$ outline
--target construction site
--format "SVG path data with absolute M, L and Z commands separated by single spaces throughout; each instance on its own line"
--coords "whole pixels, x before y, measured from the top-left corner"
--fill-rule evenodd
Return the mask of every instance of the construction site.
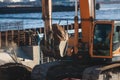
M 9 23 L 1 23 L 0 26 L 0 80 L 120 80 L 120 76 L 119 78 L 120 72 L 120 23 L 118 18 L 118 20 L 110 19 L 96 19 L 96 0 L 75 0 L 75 9 L 73 23 L 71 24 L 62 24 L 64 25 L 57 24 L 53 24 L 52 21 L 52 0 L 42 0 L 42 18 L 44 26 L 45 27 L 36 28 L 32 28 L 26 29 L 23 27 L 23 23 L 24 22 L 20 21 Z M 80 14 L 77 13 L 80 12 Z

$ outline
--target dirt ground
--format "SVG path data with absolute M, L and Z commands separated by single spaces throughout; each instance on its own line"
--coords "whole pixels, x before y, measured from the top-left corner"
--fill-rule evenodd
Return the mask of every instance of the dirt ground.
M 31 80 L 31 71 L 32 69 L 21 64 L 17 63 L 10 63 L 0 66 L 0 80 Z

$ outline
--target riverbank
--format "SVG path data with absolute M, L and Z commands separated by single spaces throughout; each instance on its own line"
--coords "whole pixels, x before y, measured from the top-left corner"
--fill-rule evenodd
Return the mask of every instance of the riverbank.
M 31 13 L 42 12 L 42 7 L 0 7 L 0 14 L 7 14 L 20 13 Z M 51 11 L 56 12 L 69 11 L 74 11 L 74 6 L 53 6 L 52 8 L 53 10 Z

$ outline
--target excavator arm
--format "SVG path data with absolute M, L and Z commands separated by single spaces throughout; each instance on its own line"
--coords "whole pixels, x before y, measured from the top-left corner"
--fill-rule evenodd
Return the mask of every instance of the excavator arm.
M 95 0 L 79 0 L 80 16 L 81 21 L 81 25 L 82 35 L 81 42 L 77 42 L 79 41 L 78 35 L 79 37 L 78 32 L 79 34 L 78 29 L 79 29 L 78 26 L 78 18 L 79 17 L 75 16 L 75 21 L 74 25 L 75 29 L 75 33 L 73 34 L 75 34 L 73 38 L 69 38 L 68 42 L 68 48 L 69 46 L 70 45 L 72 45 L 73 49 L 73 51 L 71 54 L 71 48 L 69 52 L 69 47 L 68 50 L 67 54 L 71 56 L 74 53 L 75 54 L 79 53 L 79 47 L 78 49 L 79 43 L 81 43 L 87 45 L 88 51 L 89 49 L 88 54 L 91 56 L 89 57 L 100 58 L 112 58 L 112 39 L 113 35 L 112 37 L 113 31 L 114 30 L 113 27 L 114 27 L 113 24 L 115 22 L 109 21 L 103 21 L 95 20 Z M 47 47 L 50 45 L 52 45 L 51 42 L 51 38 L 49 38 L 49 32 L 52 32 L 53 31 L 52 26 L 51 13 L 52 15 L 52 0 L 42 0 L 42 5 L 43 19 L 45 23 L 45 28 L 44 32 L 45 36 L 44 45 Z M 104 51 L 103 50 L 101 54 L 99 51 L 100 51 L 99 45 L 95 44 L 95 37 L 97 30 L 98 26 L 101 26 L 102 29 L 100 30 L 105 33 L 107 31 L 106 26 L 109 26 L 111 28 L 109 32 L 110 36 L 109 43 L 108 42 L 109 48 L 109 49 L 108 53 Z M 106 55 L 102 55 L 103 52 Z M 103 34 L 99 34 L 97 35 L 101 35 Z M 94 49 L 98 48 L 97 49 L 97 50 Z M 104 47 L 106 46 L 101 46 Z M 49 41 L 49 45 L 48 44 Z M 52 46 L 51 48 L 53 48 Z M 97 54 L 99 55 L 96 55 Z
M 81 21 L 82 33 L 82 42 L 89 43 L 90 38 L 91 34 L 91 31 L 93 30 L 91 30 L 93 25 L 93 21 L 95 17 L 95 16 L 94 12 L 95 14 L 94 10 L 95 12 L 94 7 L 94 0 L 79 0 L 80 10 L 80 17 Z
M 112 58 L 112 42 L 114 27 L 114 21 L 109 21 L 101 20 L 103 21 L 95 20 L 95 0 L 79 0 L 80 8 L 81 25 L 82 29 L 82 43 L 88 44 L 89 52 L 90 56 L 96 58 Z M 104 42 L 99 42 L 101 43 L 97 42 L 95 42 L 96 38 L 98 39 L 105 40 L 105 39 L 109 34 L 109 38 L 108 43 L 104 44 Z M 101 29 L 101 33 L 98 34 L 98 29 Z M 103 35 L 102 38 L 97 38 L 99 35 Z M 105 45 L 101 47 L 100 46 L 100 45 Z M 98 43 L 100 44 L 98 46 Z M 105 48 L 108 47 L 107 49 Z

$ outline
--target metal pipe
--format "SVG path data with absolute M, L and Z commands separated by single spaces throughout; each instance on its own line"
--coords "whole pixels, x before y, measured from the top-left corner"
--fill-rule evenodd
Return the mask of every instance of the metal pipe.
M 74 24 L 75 35 L 74 38 L 75 42 L 74 43 L 74 53 L 77 54 L 78 52 L 78 3 L 77 5 L 78 1 L 76 0 L 75 1 L 75 11 Z
M 78 0 L 75 0 L 75 16 L 78 16 Z

